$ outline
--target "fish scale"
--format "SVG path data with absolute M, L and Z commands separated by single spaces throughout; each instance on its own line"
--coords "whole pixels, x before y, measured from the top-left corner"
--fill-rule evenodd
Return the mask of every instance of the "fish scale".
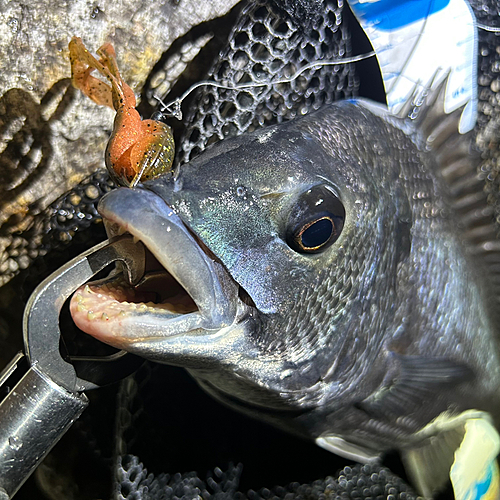
M 425 206 L 425 198 L 421 200 L 423 205 L 422 208 L 421 213 L 423 217 L 428 218 L 434 217 L 437 215 L 436 212 L 435 208 Z M 490 20 L 494 21 L 495 17 L 491 14 Z M 486 181 L 492 183 L 493 176 Z M 490 166 L 487 168 L 495 168 L 495 166 L 491 167 L 491 160 L 490 162 Z M 497 192 L 493 189 L 492 188 L 492 193 L 496 193 Z M 468 206 L 466 202 L 465 206 L 466 210 Z M 492 38 L 492 35 L 487 35 L 491 38 Z M 422 176 L 425 178 L 425 175 Z M 425 191 L 421 191 L 419 192 L 423 192 Z M 495 195 L 493 194 L 493 198 Z
M 299 119 L 226 140 L 178 169 L 175 174 L 147 182 L 140 188 L 115 190 L 104 197 L 99 207 L 112 238 L 120 225 L 145 242 L 160 262 L 188 290 L 200 264 L 197 241 L 183 238 L 183 255 L 193 255 L 192 261 L 169 257 L 169 230 L 192 233 L 221 265 L 219 276 L 203 274 L 194 302 L 218 289 L 219 301 L 229 304 L 222 322 L 201 304 L 191 315 L 193 328 L 188 327 L 190 315 L 173 317 L 162 333 L 156 328 L 154 307 L 147 322 L 130 310 L 122 328 L 83 317 L 72 302 L 73 320 L 86 332 L 111 345 L 157 361 L 183 365 L 206 391 L 231 407 L 308 438 L 344 457 L 372 461 L 383 452 L 396 448 L 404 455 L 421 453 L 422 433 L 436 420 L 444 424 L 459 413 L 474 409 L 498 415 L 500 367 L 492 322 L 488 316 L 481 268 L 470 261 L 452 210 L 447 209 L 450 197 L 428 143 L 438 137 L 426 122 L 441 101 L 445 80 L 411 119 L 391 116 L 383 107 L 363 100 L 342 101 Z M 299 223 L 303 231 L 324 212 L 337 221 L 340 199 L 344 215 L 337 239 L 326 238 L 323 251 L 303 254 L 286 235 Z M 343 283 L 337 307 L 326 314 L 327 283 Z M 243 304 L 235 294 L 235 286 L 243 288 L 252 300 Z M 438 489 L 447 481 L 450 463 L 437 484 L 419 486 Z M 168 215 L 172 224 L 166 232 L 153 229 Z M 456 139 L 459 113 L 453 116 L 457 127 L 439 142 Z M 287 269 L 302 268 L 290 287 Z M 365 265 L 353 273 L 349 262 L 354 258 Z M 397 183 L 399 178 L 410 179 L 415 171 L 417 182 Z M 445 467 L 451 450 L 437 461 Z M 234 185 L 244 188 L 248 196 L 241 197 Z M 436 426 L 433 431 L 437 436 L 446 431 Z M 292 324 L 288 317 L 296 315 L 300 320 Z M 432 209 L 421 213 L 421 204 Z M 427 462 L 430 473 L 436 463 Z M 472 169 L 477 159 L 470 156 Z
M 417 186 L 416 194 L 417 194 L 416 206 L 419 207 L 419 214 L 422 219 L 430 221 L 431 225 L 433 220 L 443 215 L 444 207 L 438 208 L 429 204 L 428 199 L 431 194 L 435 196 L 436 192 L 432 189 L 428 190 L 429 173 L 424 172 L 417 172 L 403 177 L 409 179 L 408 184 L 412 184 Z M 414 422 L 408 421 L 407 424 L 409 430 L 415 430 L 419 426 Z M 470 206 L 469 200 L 465 199 L 463 203 L 464 213 L 468 210 Z M 436 263 L 432 261 L 427 264 L 431 268 L 441 263 L 437 259 Z M 423 327 L 436 328 L 430 318 L 428 324 Z M 380 430 L 381 423 L 375 424 L 373 431 Z M 359 255 L 353 254 L 359 263 Z M 410 158 L 412 163 L 416 163 L 414 158 Z M 411 276 L 412 273 L 408 270 L 407 275 Z M 457 189 L 457 194 L 460 194 L 460 189 Z M 416 153 L 410 152 L 411 157 Z M 477 218 L 472 222 L 477 223 Z M 417 282 L 416 286 L 419 287 Z M 425 305 L 425 296 L 424 303 Z

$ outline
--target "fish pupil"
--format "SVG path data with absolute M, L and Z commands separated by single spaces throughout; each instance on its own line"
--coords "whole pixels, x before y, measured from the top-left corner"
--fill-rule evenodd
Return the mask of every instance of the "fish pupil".
M 299 253 L 313 254 L 323 252 L 337 240 L 342 232 L 345 219 L 345 208 L 331 186 L 319 184 L 308 188 L 298 195 L 294 203 L 289 210 L 284 233 L 286 242 L 291 249 Z
M 315 221 L 306 227 L 300 235 L 300 242 L 304 249 L 316 249 L 324 245 L 331 237 L 335 229 L 333 222 L 330 218 L 325 217 Z

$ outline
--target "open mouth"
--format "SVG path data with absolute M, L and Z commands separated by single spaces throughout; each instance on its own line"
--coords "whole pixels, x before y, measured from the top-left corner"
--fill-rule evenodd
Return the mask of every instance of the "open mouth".
M 132 285 L 121 271 L 122 264 L 118 263 L 116 269 L 106 278 L 89 283 L 76 292 L 72 301 L 72 313 L 81 329 L 92 335 L 99 333 L 95 328 L 99 321 L 109 322 L 122 319 L 129 315 L 140 313 L 161 314 L 168 316 L 192 313 L 198 310 L 194 301 L 179 283 L 161 265 L 150 251 L 146 249 L 145 273 L 141 280 L 136 285 Z
M 101 202 L 99 209 L 104 218 L 109 239 L 127 232 L 146 247 L 145 273 L 137 284 L 132 285 L 120 270 L 120 263 L 107 278 L 87 284 L 77 290 L 71 299 L 70 310 L 74 321 L 81 330 L 117 348 L 125 349 L 131 344 L 175 337 L 181 335 L 199 336 L 213 333 L 232 325 L 242 304 L 238 296 L 239 288 L 220 262 L 192 235 L 179 218 L 161 198 L 152 192 L 140 189 L 118 189 L 109 193 Z

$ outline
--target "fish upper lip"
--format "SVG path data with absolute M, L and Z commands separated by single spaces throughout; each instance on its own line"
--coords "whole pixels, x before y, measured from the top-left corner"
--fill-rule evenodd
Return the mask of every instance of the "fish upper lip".
M 106 223 L 109 238 L 123 232 L 128 232 L 140 240 L 174 279 L 181 285 L 194 302 L 198 310 L 187 313 L 173 313 L 160 309 L 157 314 L 134 312 L 136 319 L 120 317 L 120 329 L 115 324 L 113 333 L 90 333 L 113 346 L 113 337 L 116 344 L 194 333 L 213 333 L 231 326 L 241 311 L 242 305 L 247 308 L 238 297 L 238 285 L 226 270 L 223 265 L 205 251 L 181 220 L 162 198 L 150 191 L 139 189 L 120 188 L 110 192 L 100 201 L 99 210 Z M 72 309 L 73 318 L 78 315 L 73 313 L 79 305 L 75 303 Z M 135 320 L 140 331 L 133 332 Z M 78 300 L 82 303 L 82 293 L 78 293 Z M 106 324 L 98 327 L 106 331 Z
M 229 281 L 237 286 L 222 265 L 208 256 L 181 220 L 162 198 L 150 191 L 139 189 L 131 189 L 123 188 L 109 193 L 102 201 L 99 208 L 101 215 L 108 221 L 114 222 L 141 240 L 161 264 L 186 291 L 195 303 L 205 320 L 203 328 L 218 330 L 233 323 L 236 313 L 236 299 L 238 293 L 229 295 L 222 284 L 229 285 Z

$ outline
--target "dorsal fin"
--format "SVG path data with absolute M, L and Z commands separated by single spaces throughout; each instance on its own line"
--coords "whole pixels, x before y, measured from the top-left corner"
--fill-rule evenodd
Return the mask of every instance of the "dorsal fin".
M 415 92 L 410 96 L 398 115 L 402 120 L 413 122 L 429 149 L 433 151 L 437 160 L 439 172 L 447 185 L 451 194 L 451 207 L 457 217 L 462 233 L 462 239 L 469 253 L 484 263 L 485 277 L 489 285 L 489 295 L 492 300 L 492 312 L 498 325 L 500 318 L 500 241 L 495 231 L 494 207 L 488 203 L 488 197 L 485 191 L 485 173 L 481 168 L 483 162 L 479 153 L 474 148 L 472 131 L 466 134 L 459 134 L 459 123 L 464 107 L 455 110 L 447 115 L 444 104 L 447 76 L 433 90 L 429 90 L 423 94 Z

